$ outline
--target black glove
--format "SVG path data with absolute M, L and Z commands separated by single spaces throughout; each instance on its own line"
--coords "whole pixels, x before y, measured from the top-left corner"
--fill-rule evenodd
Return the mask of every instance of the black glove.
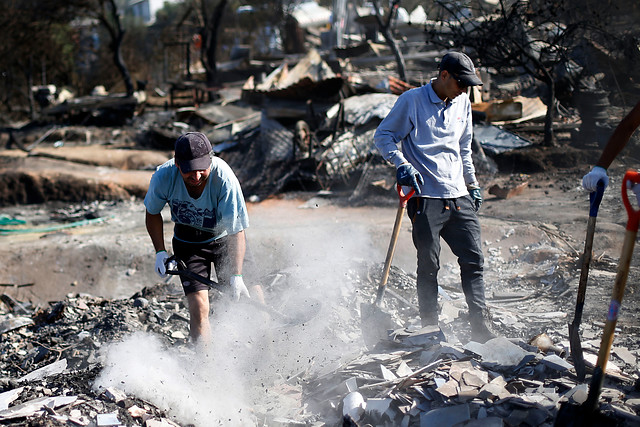
M 406 163 L 399 166 L 397 170 L 397 181 L 399 185 L 403 186 L 412 187 L 418 194 L 420 191 L 419 183 L 421 185 L 425 184 L 423 178 L 417 170 L 409 163 Z
M 482 193 L 482 192 L 481 188 L 477 185 L 472 184 L 467 186 L 470 195 L 474 202 L 476 213 L 480 208 L 483 202 Z

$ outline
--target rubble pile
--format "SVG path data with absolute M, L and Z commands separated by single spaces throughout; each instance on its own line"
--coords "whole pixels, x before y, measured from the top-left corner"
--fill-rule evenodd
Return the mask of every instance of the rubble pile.
M 570 287 L 557 285 L 568 275 L 566 260 L 559 257 L 554 266 L 538 264 L 537 268 L 546 269 L 549 274 L 541 282 L 539 272 L 531 271 L 518 277 L 524 283 L 541 283 L 537 290 L 505 283 L 504 278 L 523 268 L 503 265 L 501 277 L 488 276 L 489 306 L 494 308 L 494 329 L 500 332 L 500 336 L 483 344 L 469 341 L 470 333 L 463 307 L 464 296 L 459 289 L 440 289 L 441 301 L 440 328 L 420 327 L 416 309 L 408 306 L 402 295 L 387 297 L 388 308 L 396 320 L 405 319 L 404 326 L 389 332 L 389 341 L 382 341 L 335 372 L 311 380 L 311 398 L 321 405 L 326 402 L 362 425 L 443 425 L 519 425 L 538 426 L 553 425 L 559 405 L 565 401 L 578 405 L 586 400 L 589 385 L 578 381 L 570 358 L 566 313 L 562 311 L 562 293 L 570 294 Z M 604 402 L 600 409 L 619 425 L 632 425 L 639 422 L 638 349 L 634 336 L 635 329 L 631 327 L 626 334 L 620 330 L 607 371 L 610 381 L 603 389 L 601 398 Z M 594 369 L 599 343 L 592 334 L 599 328 L 598 339 L 605 323 L 595 322 L 584 326 L 586 360 L 590 369 Z M 415 285 L 415 279 L 392 267 L 391 283 L 400 284 L 410 305 L 416 304 L 410 287 Z M 518 262 L 535 259 L 548 251 L 549 247 L 525 248 L 525 254 Z M 454 278 L 459 272 L 450 265 L 445 268 L 445 277 Z M 505 262 L 493 253 L 488 259 L 493 264 Z M 407 323 L 406 311 L 413 311 Z
M 164 337 L 168 346 L 187 343 L 188 313 L 179 296 L 167 295 L 166 289 L 145 289 L 129 300 L 107 300 L 85 294 L 70 295 L 64 300 L 52 303 L 47 307 L 33 307 L 27 303 L 16 301 L 4 294 L 2 299 L 4 303 L 0 321 L 2 366 L 2 386 L 0 420 L 1 424 L 20 425 L 114 425 L 135 425 L 147 420 L 158 420 L 157 424 L 148 421 L 147 425 L 171 425 L 165 414 L 153 405 L 114 389 L 94 390 L 92 385 L 101 369 L 100 350 L 105 344 L 119 340 L 135 331 L 148 331 Z M 162 301 L 153 300 L 153 292 L 163 293 Z M 120 421 L 106 423 L 106 418 Z
M 571 298 L 571 256 L 550 245 L 526 248 L 511 261 L 504 260 L 497 250 L 488 250 L 487 263 L 496 266 L 487 278 L 488 298 L 494 314 L 494 327 L 502 335 L 484 344 L 470 341 L 463 294 L 454 284 L 459 273 L 453 265 L 442 266 L 440 328 L 421 328 L 416 307 L 415 277 L 393 266 L 382 307 L 396 325 L 388 330 L 388 338 L 369 344 L 364 339 L 362 306 L 373 302 L 382 271 L 381 265 L 360 261 L 350 268 L 340 292 L 316 301 L 316 310 L 297 325 L 263 323 L 266 346 L 254 338 L 230 337 L 228 341 L 214 340 L 226 352 L 257 352 L 260 359 L 273 359 L 265 373 L 258 362 L 248 376 L 260 378 L 249 383 L 260 393 L 250 399 L 248 414 L 236 425 L 301 426 L 341 425 L 348 418 L 353 425 L 447 425 L 551 425 L 563 400 L 577 404 L 585 401 L 589 385 L 577 381 L 569 354 L 566 311 L 561 309 Z M 162 370 L 167 358 L 177 354 L 178 359 L 198 364 L 198 350 L 188 343 L 188 313 L 179 287 L 168 281 L 145 289 L 126 299 L 109 300 L 85 294 L 72 294 L 47 306 L 33 306 L 3 294 L 0 327 L 1 338 L 0 423 L 6 425 L 144 425 L 149 426 L 200 425 L 197 414 L 190 418 L 158 397 L 133 393 L 126 374 L 117 386 L 98 379 L 114 367 L 108 351 L 124 341 L 132 342 L 138 353 L 146 351 L 139 332 L 155 337 L 164 356 L 137 354 L 150 369 Z M 601 411 L 620 425 L 635 425 L 639 422 L 638 345 L 633 332 L 624 326 L 617 333 L 601 398 Z M 586 321 L 583 327 L 584 348 L 588 369 L 593 369 L 601 324 Z M 268 300 L 281 301 L 278 310 L 283 310 L 283 298 L 268 297 L 287 287 L 295 287 L 296 274 L 285 270 L 271 275 L 267 293 Z M 193 381 L 178 372 L 158 372 L 160 379 L 144 377 L 148 385 L 176 375 L 176 381 Z M 289 340 L 296 341 L 296 354 L 279 353 Z M 337 347 L 334 353 L 321 353 L 324 346 Z M 278 364 L 277 359 L 292 359 Z

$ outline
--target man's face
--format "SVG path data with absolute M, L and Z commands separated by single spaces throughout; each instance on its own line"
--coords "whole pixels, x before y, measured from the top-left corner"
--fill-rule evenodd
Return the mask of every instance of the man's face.
M 188 188 L 199 188 L 205 184 L 210 174 L 211 169 L 199 170 L 195 170 L 188 172 L 184 173 L 178 166 L 181 175 L 185 183 Z
M 467 92 L 468 87 L 459 81 L 459 77 L 454 74 L 445 70 L 443 71 L 445 83 L 445 89 L 447 93 L 447 97 L 450 99 L 453 99 L 462 94 Z

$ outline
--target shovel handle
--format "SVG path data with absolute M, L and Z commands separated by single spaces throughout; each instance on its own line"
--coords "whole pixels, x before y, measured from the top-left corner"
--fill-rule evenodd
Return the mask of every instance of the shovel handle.
M 218 291 L 222 293 L 229 290 L 218 283 L 214 282 L 208 278 L 200 275 L 189 270 L 183 260 L 179 259 L 174 254 L 165 261 L 166 270 L 166 274 L 171 275 L 176 275 L 188 278 L 197 281 L 206 285 L 210 288 Z
M 573 323 L 576 328 L 580 324 L 584 304 L 587 280 L 588 280 L 589 267 L 591 260 L 594 235 L 598 211 L 604 192 L 604 183 L 601 179 L 597 184 L 597 190 L 590 193 L 590 206 L 589 217 L 587 227 L 581 272 L 579 283 L 576 307 L 576 311 Z
M 596 191 L 590 193 L 590 208 L 589 217 L 597 217 L 600 204 L 602 200 L 605 187 L 604 188 L 604 183 L 601 179 L 599 182 L 598 180 Z
M 170 275 L 177 275 L 201 282 L 211 288 L 223 293 L 229 290 L 223 286 L 205 277 L 188 270 L 185 263 L 174 255 L 166 260 L 165 265 L 167 266 L 166 273 Z M 288 323 L 292 323 L 295 321 L 288 316 L 256 300 L 249 298 L 242 301 L 247 303 L 273 316 Z M 175 268 L 169 268 L 172 263 L 175 263 Z
M 596 408 L 600 392 L 606 373 L 606 367 L 614 337 L 615 329 L 626 284 L 640 221 L 640 210 L 633 209 L 628 198 L 628 183 L 632 182 L 636 184 L 640 183 L 640 173 L 633 171 L 627 171 L 622 181 L 622 199 L 628 214 L 628 218 L 621 256 L 620 256 L 618 269 L 614 285 L 612 296 L 608 310 L 607 317 L 599 350 L 597 363 L 591 383 L 587 399 L 584 404 L 592 411 Z
M 640 210 L 632 207 L 628 197 L 628 193 L 627 188 L 628 183 L 640 184 L 640 173 L 635 171 L 629 170 L 625 174 L 623 179 L 622 188 L 622 195 L 623 203 L 627 211 L 628 215 L 628 220 L 626 228 L 627 230 L 637 232 L 639 227 L 640 221 Z
M 377 307 L 381 304 L 388 279 L 392 260 L 395 252 L 396 245 L 401 227 L 402 218 L 407 205 L 408 200 L 412 197 L 415 192 L 413 188 L 406 194 L 403 191 L 402 185 L 397 184 L 397 190 L 399 198 L 399 205 L 397 211 L 392 234 L 386 256 L 381 280 L 377 290 L 375 304 Z
M 410 198 L 414 195 L 415 191 L 412 187 L 409 192 L 405 194 L 401 185 L 397 183 L 397 190 L 399 198 L 399 202 L 401 207 L 406 208 L 407 203 Z
M 582 381 L 586 374 L 582 349 L 580 341 L 579 328 L 583 312 L 590 264 L 592 256 L 593 241 L 599 206 L 601 202 L 605 188 L 604 181 L 598 181 L 596 191 L 590 192 L 590 207 L 584 249 L 582 257 L 582 263 L 577 295 L 576 302 L 576 306 L 573 321 L 569 325 L 569 331 L 571 354 L 573 359 L 577 377 Z

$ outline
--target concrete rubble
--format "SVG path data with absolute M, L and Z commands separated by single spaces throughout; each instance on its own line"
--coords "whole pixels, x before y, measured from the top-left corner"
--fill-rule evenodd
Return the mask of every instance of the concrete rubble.
M 519 288 L 499 289 L 494 278 L 487 279 L 494 284 L 490 305 L 495 308 L 494 326 L 503 335 L 483 344 L 470 341 L 460 290 L 446 287 L 441 290 L 442 314 L 440 318 L 441 328 L 420 328 L 413 297 L 414 277 L 393 266 L 384 305 L 398 327 L 385 339 L 368 348 L 362 340 L 359 304 L 373 301 L 382 266 L 362 262 L 348 273 L 351 285 L 329 306 L 321 317 L 331 319 L 325 327 L 347 346 L 355 343 L 356 350 L 339 358 L 318 363 L 311 361 L 301 372 L 274 380 L 269 389 L 284 400 L 295 398 L 293 407 L 267 408 L 256 404 L 251 421 L 257 425 L 300 426 L 340 425 L 347 414 L 358 425 L 393 426 L 511 425 L 550 426 L 562 401 L 581 403 L 586 398 L 587 384 L 578 383 L 568 353 L 567 315 L 560 309 L 563 287 L 556 284 L 567 272 L 562 263 L 562 252 L 551 265 L 533 264 L 531 269 L 508 267 L 495 252 L 488 257 L 490 263 L 503 265 L 499 274 L 505 277 L 518 272 L 523 283 L 531 280 L 546 290 Z M 79 425 L 90 426 L 133 425 L 186 425 L 158 402 L 128 394 L 117 387 L 97 388 L 94 382 L 106 365 L 105 348 L 140 332 L 156 336 L 165 348 L 187 357 L 194 351 L 188 344 L 188 312 L 175 285 L 167 283 L 146 288 L 127 299 L 107 300 L 85 294 L 69 294 L 65 299 L 34 307 L 25 301 L 20 308 L 2 305 L 0 423 L 14 425 Z M 635 338 L 624 335 L 615 342 L 601 399 L 601 409 L 622 425 L 636 425 L 639 421 L 638 363 L 639 347 Z M 583 324 L 585 358 L 590 369 L 598 346 L 598 324 Z M 549 248 L 534 248 L 522 258 L 536 258 L 535 253 Z M 533 311 L 516 308 L 537 301 Z M 292 277 L 291 272 L 277 272 L 273 278 Z M 529 337 L 537 329 L 545 331 L 543 336 Z M 447 265 L 445 274 L 455 274 L 455 269 Z

